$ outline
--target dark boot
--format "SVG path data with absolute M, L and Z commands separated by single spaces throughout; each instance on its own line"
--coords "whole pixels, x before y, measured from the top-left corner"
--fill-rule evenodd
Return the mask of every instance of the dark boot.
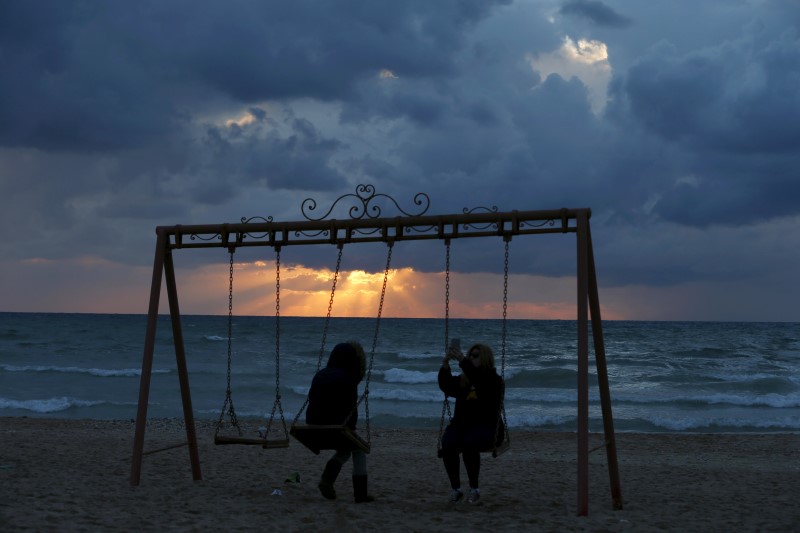
M 318 487 L 324 498 L 332 500 L 337 498 L 333 485 L 337 478 L 342 467 L 341 463 L 340 463 L 334 459 L 332 459 L 327 462 L 319 483 Z
M 353 475 L 352 477 L 355 503 L 366 503 L 374 501 L 374 497 L 368 494 L 367 488 L 368 484 L 368 475 Z

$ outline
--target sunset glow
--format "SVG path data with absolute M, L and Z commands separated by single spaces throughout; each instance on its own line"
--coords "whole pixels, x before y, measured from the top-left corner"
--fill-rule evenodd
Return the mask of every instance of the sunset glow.
M 574 279 L 568 277 L 556 279 L 521 275 L 510 275 L 508 313 L 511 318 L 572 319 L 576 318 Z M 390 270 L 384 303 L 383 317 L 443 317 L 445 313 L 444 273 L 420 273 L 411 268 Z M 280 314 L 288 316 L 325 316 L 329 302 L 333 272 L 327 269 L 315 270 L 300 265 L 281 269 L 280 300 Z M 456 318 L 502 318 L 502 294 L 503 282 L 501 274 L 451 274 L 450 316 Z M 275 275 L 273 262 L 253 262 L 235 264 L 234 313 L 245 315 L 269 315 L 275 313 Z M 348 317 L 371 317 L 377 314 L 384 274 L 356 270 L 340 272 L 331 316 Z M 212 315 L 227 312 L 227 277 L 216 267 L 205 267 L 185 275 L 180 283 L 183 288 L 181 296 L 182 308 L 202 306 Z

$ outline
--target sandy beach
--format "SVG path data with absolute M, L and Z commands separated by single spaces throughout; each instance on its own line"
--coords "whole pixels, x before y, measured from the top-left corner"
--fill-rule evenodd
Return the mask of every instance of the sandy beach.
M 203 481 L 193 481 L 187 448 L 180 447 L 144 457 L 140 486 L 130 486 L 134 421 L 116 421 L 0 418 L 0 531 L 197 531 L 201 530 L 296 531 L 731 531 L 800 531 L 800 435 L 722 435 L 618 434 L 617 440 L 624 509 L 613 511 L 604 450 L 590 455 L 590 501 L 588 518 L 576 516 L 576 436 L 569 433 L 513 432 L 511 449 L 497 459 L 484 455 L 481 483 L 482 501 L 477 505 L 448 503 L 449 486 L 436 451 L 436 431 L 373 428 L 372 451 L 369 457 L 370 491 L 377 501 L 367 504 L 353 504 L 349 463 L 337 482 L 338 500 L 328 502 L 319 495 L 316 485 L 328 454 L 315 455 L 293 440 L 289 448 L 268 450 L 250 446 L 214 446 L 212 425 L 206 421 L 197 422 Z M 145 441 L 146 451 L 180 442 L 185 434 L 180 420 L 149 420 Z M 592 435 L 590 446 L 602 442 L 601 435 Z M 296 472 L 300 482 L 286 482 Z

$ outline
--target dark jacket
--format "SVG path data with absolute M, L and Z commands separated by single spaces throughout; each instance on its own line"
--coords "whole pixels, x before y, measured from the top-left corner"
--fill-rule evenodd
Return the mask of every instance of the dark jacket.
M 358 385 L 361 379 L 361 370 L 360 361 L 355 350 L 350 344 L 343 343 L 338 345 L 332 350 L 326 367 L 317 372 L 313 379 L 309 392 L 309 402 L 306 413 L 306 423 L 317 425 L 334 425 L 345 424 L 355 430 L 357 419 Z
M 461 376 L 454 376 L 449 367 L 441 367 L 438 374 L 438 381 L 440 389 L 448 396 L 456 399 L 454 411 L 451 423 L 454 427 L 464 428 L 483 426 L 495 429 L 497 424 L 504 392 L 504 386 L 502 378 L 498 375 L 495 369 L 486 367 L 476 367 L 466 358 L 458 365 L 469 381 L 467 388 L 462 386 Z

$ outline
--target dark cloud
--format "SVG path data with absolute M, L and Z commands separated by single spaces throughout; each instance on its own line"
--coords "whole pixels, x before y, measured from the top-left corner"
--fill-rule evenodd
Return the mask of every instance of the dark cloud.
M 297 221 L 302 200 L 311 196 L 324 205 L 368 182 L 406 206 L 418 191 L 430 194 L 432 214 L 495 206 L 502 210 L 590 206 L 603 283 L 664 285 L 695 281 L 746 279 L 755 270 L 740 244 L 766 238 L 770 223 L 789 228 L 800 212 L 800 97 L 800 47 L 796 25 L 798 8 L 787 3 L 649 2 L 565 2 L 554 19 L 552 3 L 446 0 L 309 2 L 237 1 L 223 3 L 182 0 L 109 3 L 44 1 L 0 3 L 0 224 L 26 228 L 24 237 L 0 244 L 5 258 L 96 256 L 140 265 L 151 258 L 155 225 L 224 222 L 257 215 Z M 559 237 L 514 241 L 514 271 L 556 276 L 569 275 L 574 264 L 574 239 Z M 497 272 L 498 244 L 466 239 L 458 243 L 462 270 Z M 398 253 L 395 266 L 441 269 L 441 242 Z M 607 106 L 600 112 L 589 103 L 599 77 L 579 76 L 580 68 L 613 73 Z M 349 252 L 350 264 L 380 271 L 386 247 L 366 246 Z M 570 60 L 566 44 L 595 41 L 607 44 L 608 60 L 590 64 L 591 52 Z M 313 266 L 331 266 L 327 252 L 293 249 L 290 257 Z M 769 241 L 757 247 L 765 262 L 778 263 L 788 252 Z M 570 64 L 538 72 L 535 58 Z
M 346 184 L 344 177 L 332 167 L 330 159 L 344 146 L 339 140 L 324 138 L 308 119 L 286 117 L 285 122 L 287 133 L 283 134 L 273 129 L 265 131 L 260 127 L 236 126 L 226 127 L 210 126 L 203 144 L 207 149 L 203 152 L 202 173 L 227 182 L 228 195 L 220 200 L 226 200 L 235 192 L 237 184 L 260 183 L 266 189 L 279 190 L 284 189 L 317 190 L 322 191 L 340 188 Z M 214 202 L 212 198 L 197 196 L 195 200 L 204 203 Z
M 47 150 L 104 151 L 145 143 L 148 139 L 174 127 L 171 123 L 182 118 L 174 106 L 165 98 L 150 66 L 142 62 L 139 53 L 120 31 L 123 18 L 104 19 L 103 10 L 92 13 L 84 4 L 53 2 L 5 2 L 1 17 L 6 25 L 15 28 L 0 39 L 0 70 L 14 74 L 0 77 L 0 97 L 4 103 L 0 108 L 0 145 L 15 147 L 35 147 Z
M 354 85 L 386 68 L 397 69 L 408 77 L 438 77 L 453 72 L 452 54 L 463 44 L 463 30 L 489 14 L 496 3 L 451 1 L 432 3 L 419 1 L 385 4 L 355 1 L 341 3 L 236 1 L 223 4 L 212 2 L 147 2 L 121 3 L 94 10 L 91 4 L 59 2 L 5 2 L 1 19 L 8 28 L 0 42 L 0 70 L 15 74 L 0 78 L 0 145 L 34 147 L 47 150 L 104 151 L 146 144 L 183 127 L 199 111 L 192 100 L 217 95 L 247 103 L 275 99 L 310 97 L 324 101 L 351 99 Z M 426 109 L 410 102 L 409 109 L 428 116 Z
M 631 20 L 619 14 L 603 2 L 590 0 L 573 0 L 564 3 L 558 11 L 564 15 L 581 17 L 587 19 L 600 26 L 617 27 L 625 27 L 631 24 Z
M 684 55 L 678 54 L 672 46 L 660 46 L 628 71 L 623 96 L 629 103 L 632 111 L 645 127 L 671 141 L 679 141 L 712 149 L 742 152 L 793 152 L 800 146 L 800 100 L 795 89 L 800 81 L 800 41 L 795 31 L 787 31 L 768 43 L 757 43 L 747 39 Z
M 635 130 L 642 129 L 644 135 L 654 135 L 676 149 L 675 159 L 666 162 L 672 169 L 671 177 L 658 187 L 651 187 L 651 193 L 660 196 L 654 211 L 669 220 L 689 224 L 746 224 L 753 221 L 797 214 L 800 210 L 800 202 L 796 201 L 798 154 L 800 150 L 800 99 L 796 90 L 800 77 L 800 45 L 796 31 L 789 30 L 769 38 L 757 34 L 682 55 L 672 46 L 663 43 L 655 47 L 626 73 L 623 81 L 614 83 L 611 88 L 613 101 L 608 114 L 620 124 Z

